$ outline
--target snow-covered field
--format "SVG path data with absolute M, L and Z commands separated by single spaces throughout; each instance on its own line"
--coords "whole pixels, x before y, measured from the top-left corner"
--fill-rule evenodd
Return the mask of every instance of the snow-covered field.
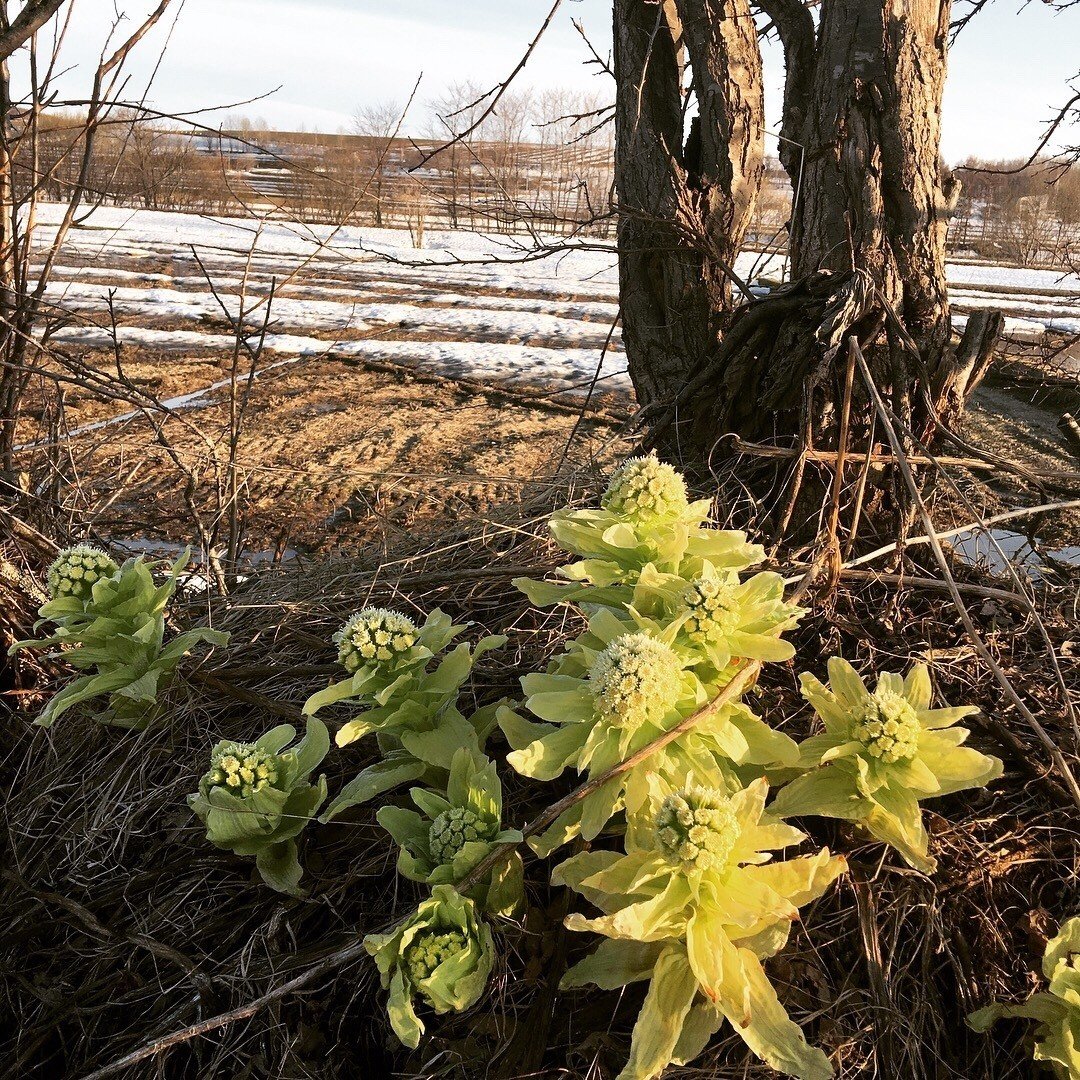
M 233 420 L 230 369 L 236 356 L 246 403 L 235 469 L 242 482 L 249 544 L 261 547 L 367 542 L 382 527 L 412 529 L 418 520 L 474 513 L 511 499 L 561 461 L 571 441 L 582 456 L 611 457 L 633 407 L 618 319 L 616 257 L 610 244 L 430 231 L 421 250 L 412 248 L 408 232 L 202 218 L 179 214 L 101 207 L 69 235 L 46 297 L 66 318 L 53 337 L 60 378 L 76 363 L 90 363 L 109 382 L 119 365 L 129 388 L 118 397 L 65 380 L 62 410 L 46 394 L 29 401 L 19 427 L 27 469 L 62 440 L 86 510 L 107 532 L 184 542 L 191 538 L 189 485 L 209 520 L 219 513 L 221 459 Z M 1005 308 L 1010 332 L 1034 337 L 1080 328 L 1080 281 L 1049 272 L 957 264 L 949 267 L 957 324 L 984 304 Z M 739 260 L 738 271 L 749 281 L 781 277 L 781 260 L 749 253 Z M 233 324 L 242 311 L 246 331 L 263 346 L 249 387 L 247 355 L 237 351 Z M 58 208 L 44 207 L 42 242 L 56 226 Z M 1018 439 L 1032 442 L 1029 416 Z M 1051 417 L 1045 440 L 1057 444 Z
M 58 340 L 108 346 L 115 331 L 122 343 L 173 353 L 202 348 L 230 348 L 225 309 L 236 318 L 244 291 L 247 322 L 261 329 L 271 288 L 273 292 L 265 347 L 274 360 L 335 355 L 418 366 L 436 373 L 583 393 L 596 378 L 605 389 L 629 387 L 617 321 L 617 272 L 612 247 L 603 243 L 569 245 L 559 238 L 431 232 L 417 251 L 402 230 L 323 227 L 245 219 L 208 219 L 190 215 L 103 207 L 94 211 L 71 236 L 47 297 L 72 314 L 71 323 L 57 334 Z M 948 268 L 958 327 L 972 310 L 993 305 L 1006 311 L 1008 334 L 1033 339 L 1051 332 L 1080 334 L 1080 278 L 1049 271 L 956 263 Z M 739 259 L 738 271 L 748 277 L 781 273 L 781 260 L 748 253 Z M 42 215 L 47 239 L 60 208 L 45 206 Z

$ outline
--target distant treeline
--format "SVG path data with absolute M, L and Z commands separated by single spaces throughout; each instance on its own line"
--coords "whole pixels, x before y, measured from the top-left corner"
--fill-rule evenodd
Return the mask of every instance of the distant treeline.
M 196 131 L 115 112 L 99 134 L 87 198 L 136 207 L 229 215 L 255 212 L 310 222 L 406 227 L 419 247 L 428 228 L 579 233 L 603 238 L 614 236 L 611 110 L 591 99 L 566 93 L 506 95 L 498 111 L 475 127 L 477 89 L 464 83 L 430 106 L 432 119 L 424 136 L 402 136 L 404 121 L 396 104 L 384 103 L 357 111 L 352 133 L 277 132 L 251 121 L 235 120 L 220 131 Z M 949 241 L 952 251 L 1000 261 L 1065 266 L 1076 253 L 1080 231 L 1080 168 L 1055 169 L 1051 163 L 991 162 L 972 159 L 955 171 L 962 184 L 950 217 Z M 52 113 L 39 118 L 43 133 L 34 169 L 48 199 L 66 199 L 78 173 L 85 118 L 75 113 Z M 792 189 L 778 162 L 770 161 L 749 243 L 783 248 Z M 16 160 L 16 179 L 29 180 L 32 164 Z

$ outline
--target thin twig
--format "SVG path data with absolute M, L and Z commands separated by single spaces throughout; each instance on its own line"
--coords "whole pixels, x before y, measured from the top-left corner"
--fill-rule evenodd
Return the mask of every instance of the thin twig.
M 1016 707 L 1049 754 L 1061 778 L 1065 783 L 1076 806 L 1080 809 L 1080 788 L 1060 749 L 1042 724 L 1023 701 L 983 640 L 964 603 L 935 530 L 934 525 L 908 463 L 890 413 L 882 399 L 861 349 L 856 344 L 856 357 L 862 375 L 895 456 L 897 465 L 925 527 L 927 538 L 943 576 L 954 605 L 972 643 L 1000 686 L 1007 700 Z

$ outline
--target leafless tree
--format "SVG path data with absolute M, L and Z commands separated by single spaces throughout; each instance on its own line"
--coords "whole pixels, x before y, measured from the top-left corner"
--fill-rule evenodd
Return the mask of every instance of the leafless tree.
M 94 198 L 91 185 L 97 139 L 119 103 L 125 84 L 125 68 L 130 55 L 166 11 L 171 0 L 164 0 L 130 32 L 120 33 L 126 18 L 119 12 L 111 28 L 105 28 L 105 43 L 86 98 L 78 103 L 82 123 L 67 126 L 68 151 L 42 161 L 43 121 L 47 106 L 63 105 L 57 101 L 61 51 L 68 27 L 69 5 L 44 0 L 26 4 L 13 16 L 12 4 L 0 3 L 0 365 L 0 474 L 4 479 L 0 494 L 10 497 L 16 427 L 24 397 L 55 323 L 46 300 L 46 291 L 59 251 L 88 198 Z M 49 237 L 42 242 L 38 218 L 39 202 L 57 177 L 51 170 L 62 162 L 71 162 L 60 220 Z M 12 80 L 10 57 L 19 48 L 26 48 L 28 78 L 19 86 Z M 54 32 L 47 35 L 47 48 L 39 52 L 37 34 L 55 17 Z
M 395 100 L 385 100 L 358 107 L 354 115 L 353 126 L 355 132 L 369 140 L 368 152 L 365 156 L 365 164 L 369 164 L 373 180 L 372 189 L 374 200 L 374 224 L 381 227 L 384 222 L 384 202 L 383 197 L 386 172 L 390 163 L 393 144 L 401 126 L 403 110 Z

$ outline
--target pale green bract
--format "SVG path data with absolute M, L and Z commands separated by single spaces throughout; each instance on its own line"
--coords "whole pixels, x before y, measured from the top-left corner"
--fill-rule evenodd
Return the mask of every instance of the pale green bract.
M 189 559 L 186 551 L 169 569 L 161 585 L 154 585 L 152 566 L 141 557 L 129 559 L 108 576 L 98 555 L 93 557 L 102 568 L 86 594 L 84 589 L 61 594 L 42 605 L 35 629 L 48 621 L 57 627 L 49 637 L 16 642 L 8 652 L 30 647 L 56 647 L 51 656 L 86 674 L 72 680 L 49 701 L 34 723 L 47 728 L 72 706 L 97 697 L 107 696 L 107 704 L 96 716 L 103 722 L 127 728 L 143 728 L 156 716 L 159 695 L 181 661 L 198 642 L 223 646 L 230 635 L 203 626 L 184 631 L 165 643 L 165 615 L 179 576 Z M 59 570 L 60 559 L 49 572 L 57 581 L 72 580 L 76 562 L 72 555 Z M 80 566 L 89 574 L 85 564 L 87 556 L 79 555 Z
M 803 693 L 825 724 L 825 731 L 801 743 L 799 767 L 807 771 L 780 790 L 773 809 L 784 817 L 816 815 L 855 821 L 867 829 L 872 836 L 894 847 L 912 867 L 932 874 L 937 863 L 928 853 L 928 839 L 922 819 L 919 801 L 985 785 L 1002 774 L 1002 761 L 962 745 L 970 733 L 953 725 L 978 710 L 973 707 L 931 708 L 932 690 L 928 669 L 916 663 L 906 677 L 883 672 L 874 691 L 869 691 L 853 667 L 840 657 L 829 660 L 829 686 L 806 673 L 801 677 Z
M 455 751 L 461 746 L 479 754 L 483 740 L 494 725 L 495 706 L 482 709 L 467 719 L 457 708 L 458 694 L 476 662 L 486 653 L 505 644 L 504 636 L 485 636 L 472 648 L 463 642 L 439 660 L 438 656 L 467 626 L 454 624 L 446 614 L 436 608 L 419 628 L 400 613 L 370 607 L 356 614 L 334 635 L 342 664 L 348 669 L 359 663 L 350 676 L 310 696 L 303 707 L 304 715 L 314 715 L 332 704 L 346 704 L 362 710 L 339 728 L 334 738 L 341 748 L 369 734 L 377 735 L 383 759 L 366 769 L 346 785 L 330 805 L 321 820 L 328 821 L 345 810 L 409 781 L 445 782 L 446 771 Z
M 562 863 L 553 873 L 553 883 L 568 885 L 605 913 L 596 919 L 573 913 L 565 920 L 569 930 L 597 932 L 606 938 L 596 951 L 569 970 L 561 982 L 565 989 L 591 983 L 606 990 L 649 979 L 650 987 L 633 1033 L 629 1059 L 618 1080 L 651 1080 L 672 1063 L 685 1064 L 697 1056 L 726 1019 L 755 1053 L 779 1072 L 805 1080 L 825 1080 L 834 1073 L 824 1053 L 808 1045 L 799 1027 L 788 1017 L 760 963 L 783 948 L 799 908 L 822 895 L 846 868 L 845 860 L 826 851 L 773 863 L 771 851 L 803 842 L 806 835 L 764 811 L 768 783 L 762 779 L 732 794 L 695 785 L 678 791 L 654 779 L 648 807 L 628 821 L 625 856 L 611 851 L 586 851 Z
M 415 912 L 388 933 L 368 935 L 364 940 L 365 949 L 374 957 L 384 988 L 389 988 L 388 1013 L 392 1028 L 401 1042 L 411 1048 L 417 1047 L 425 1026 L 417 1015 L 414 1002 L 418 999 L 439 1014 L 468 1009 L 479 999 L 485 989 L 494 960 L 494 948 L 490 930 L 478 916 L 473 900 L 458 894 L 450 884 L 434 886 L 431 898 L 420 903 Z
M 1048 983 L 1047 990 L 1035 993 L 1022 1005 L 993 1004 L 970 1014 L 968 1022 L 975 1031 L 984 1032 L 1000 1018 L 1030 1019 L 1037 1022 L 1034 1058 L 1063 1080 L 1080 1080 L 1080 916 L 1065 921 L 1046 947 L 1042 967 L 1043 974 Z
M 119 570 L 118 565 L 107 553 L 90 544 L 77 544 L 61 551 L 49 568 L 46 577 L 48 592 L 51 599 L 56 600 L 67 597 L 73 597 L 84 603 L 91 599 L 93 586 L 99 580 L 113 577 Z
M 719 690 L 715 684 L 703 683 L 691 667 L 696 655 L 677 646 L 679 624 L 644 632 L 602 607 L 591 616 L 588 632 L 571 642 L 547 674 L 529 674 L 522 679 L 526 708 L 542 722 L 536 723 L 505 707 L 498 712 L 499 723 L 513 750 L 506 759 L 517 772 L 539 780 L 552 780 L 570 766 L 592 778 L 607 772 L 705 705 Z M 743 703 L 733 702 L 696 722 L 691 729 L 572 806 L 542 835 L 529 840 L 536 853 L 546 855 L 578 834 L 591 841 L 620 808 L 633 815 L 647 798 L 649 775 L 657 772 L 676 784 L 691 774 L 742 782 L 763 775 L 767 767 L 791 767 L 798 759 L 797 745 L 787 736 L 770 728 Z
M 494 762 L 463 747 L 453 755 L 445 794 L 421 788 L 411 788 L 411 798 L 421 812 L 385 805 L 376 814 L 379 822 L 401 846 L 397 868 L 405 877 L 432 885 L 459 883 L 496 845 L 521 843 L 521 832 L 502 828 L 502 790 Z M 491 914 L 512 915 L 521 907 L 523 870 L 520 854 L 514 850 L 484 879 L 466 893 Z
M 287 749 L 297 733 L 291 725 L 276 726 L 251 744 L 228 741 L 218 742 L 211 754 L 210 767 L 200 780 L 198 792 L 187 797 L 189 806 L 207 828 L 207 837 L 214 845 L 242 856 L 255 856 L 257 870 L 267 886 L 291 895 L 304 895 L 299 886 L 301 875 L 296 838 L 325 801 L 327 789 L 325 776 L 312 783 L 309 775 L 320 765 L 330 748 L 329 733 L 321 720 L 309 719 L 305 737 L 294 747 Z
M 632 588 L 647 566 L 657 573 L 680 576 L 684 584 L 703 572 L 707 564 L 722 571 L 740 572 L 764 559 L 764 549 L 748 542 L 745 532 L 719 530 L 709 525 L 710 500 L 688 501 L 684 479 L 673 468 L 651 457 L 631 459 L 616 470 L 598 509 L 562 510 L 551 514 L 547 527 L 560 547 L 578 556 L 579 561 L 560 567 L 556 572 L 562 583 L 520 578 L 513 583 L 539 607 L 566 601 L 624 609 L 632 603 Z

